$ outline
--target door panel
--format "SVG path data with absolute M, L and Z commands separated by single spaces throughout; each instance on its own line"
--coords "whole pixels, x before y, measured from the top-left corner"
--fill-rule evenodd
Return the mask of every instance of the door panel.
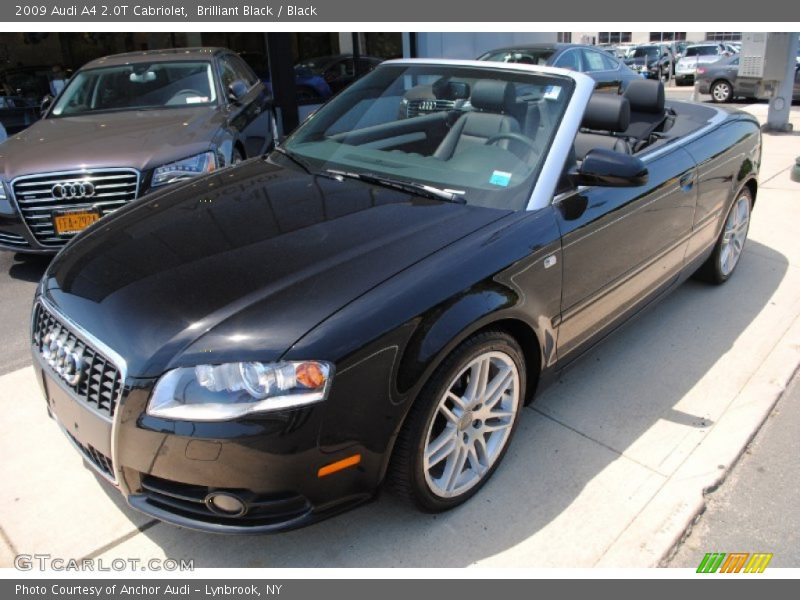
M 559 224 L 562 234 L 563 277 L 562 314 L 558 343 L 559 360 L 570 353 L 582 343 L 612 327 L 651 297 L 663 286 L 676 279 L 683 264 L 685 250 L 691 233 L 696 200 L 695 163 L 689 154 L 679 148 L 648 163 L 650 181 L 647 186 L 632 188 L 589 188 L 575 193 L 559 203 Z

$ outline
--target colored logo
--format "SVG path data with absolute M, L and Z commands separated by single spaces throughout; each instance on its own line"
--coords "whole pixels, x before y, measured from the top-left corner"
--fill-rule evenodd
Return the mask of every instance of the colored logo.
M 766 568 L 773 557 L 773 553 L 706 553 L 704 557 L 701 561 L 696 571 L 698 573 L 763 573 Z

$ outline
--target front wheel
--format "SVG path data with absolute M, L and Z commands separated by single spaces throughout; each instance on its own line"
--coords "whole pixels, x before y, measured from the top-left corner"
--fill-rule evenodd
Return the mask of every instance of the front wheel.
M 474 335 L 461 344 L 439 367 L 414 403 L 398 438 L 390 466 L 389 481 L 397 492 L 427 512 L 439 512 L 458 506 L 476 493 L 495 471 L 504 455 L 517 424 L 525 395 L 526 378 L 523 353 L 513 337 L 503 331 L 489 331 Z
M 724 226 L 711 255 L 696 273 L 698 277 L 712 283 L 719 284 L 723 283 L 729 279 L 737 266 L 744 248 L 748 232 L 752 206 L 752 197 L 749 189 L 744 188 L 732 205 L 726 218 Z

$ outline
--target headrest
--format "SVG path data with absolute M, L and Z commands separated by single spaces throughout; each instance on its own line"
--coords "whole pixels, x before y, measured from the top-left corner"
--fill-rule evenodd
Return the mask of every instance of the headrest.
M 516 101 L 516 94 L 514 85 L 510 82 L 504 82 L 492 80 L 479 80 L 474 85 L 471 97 L 471 104 L 476 108 L 480 110 L 492 112 L 509 112 Z
M 627 130 L 630 123 L 630 105 L 627 98 L 611 93 L 599 93 L 591 96 L 582 120 L 581 126 L 588 129 L 617 132 L 621 132 Z
M 664 114 L 665 104 L 665 96 L 663 82 L 655 80 L 638 79 L 630 82 L 627 87 L 623 95 L 628 99 L 632 111 L 660 114 Z

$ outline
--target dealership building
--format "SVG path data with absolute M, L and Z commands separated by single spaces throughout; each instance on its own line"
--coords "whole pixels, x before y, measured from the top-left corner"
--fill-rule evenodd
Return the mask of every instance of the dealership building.
M 369 70 L 379 60 L 403 57 L 435 57 L 470 59 L 494 48 L 540 42 L 568 42 L 594 44 L 639 43 L 674 40 L 741 40 L 741 33 L 686 32 L 498 32 L 332 32 L 269 33 L 247 32 L 162 32 L 140 33 L 108 32 L 81 33 L 63 32 L 59 33 L 0 33 L 0 94 L 22 93 L 31 98 L 31 105 L 38 105 L 44 95 L 57 92 L 60 88 L 54 85 L 54 77 L 64 77 L 91 60 L 111 54 L 158 49 L 203 46 L 227 47 L 243 55 L 261 77 L 271 81 L 280 123 L 284 131 L 290 130 L 325 99 L 295 73 L 295 65 L 314 64 L 313 58 L 326 57 L 325 67 L 316 74 L 317 78 L 348 83 Z

